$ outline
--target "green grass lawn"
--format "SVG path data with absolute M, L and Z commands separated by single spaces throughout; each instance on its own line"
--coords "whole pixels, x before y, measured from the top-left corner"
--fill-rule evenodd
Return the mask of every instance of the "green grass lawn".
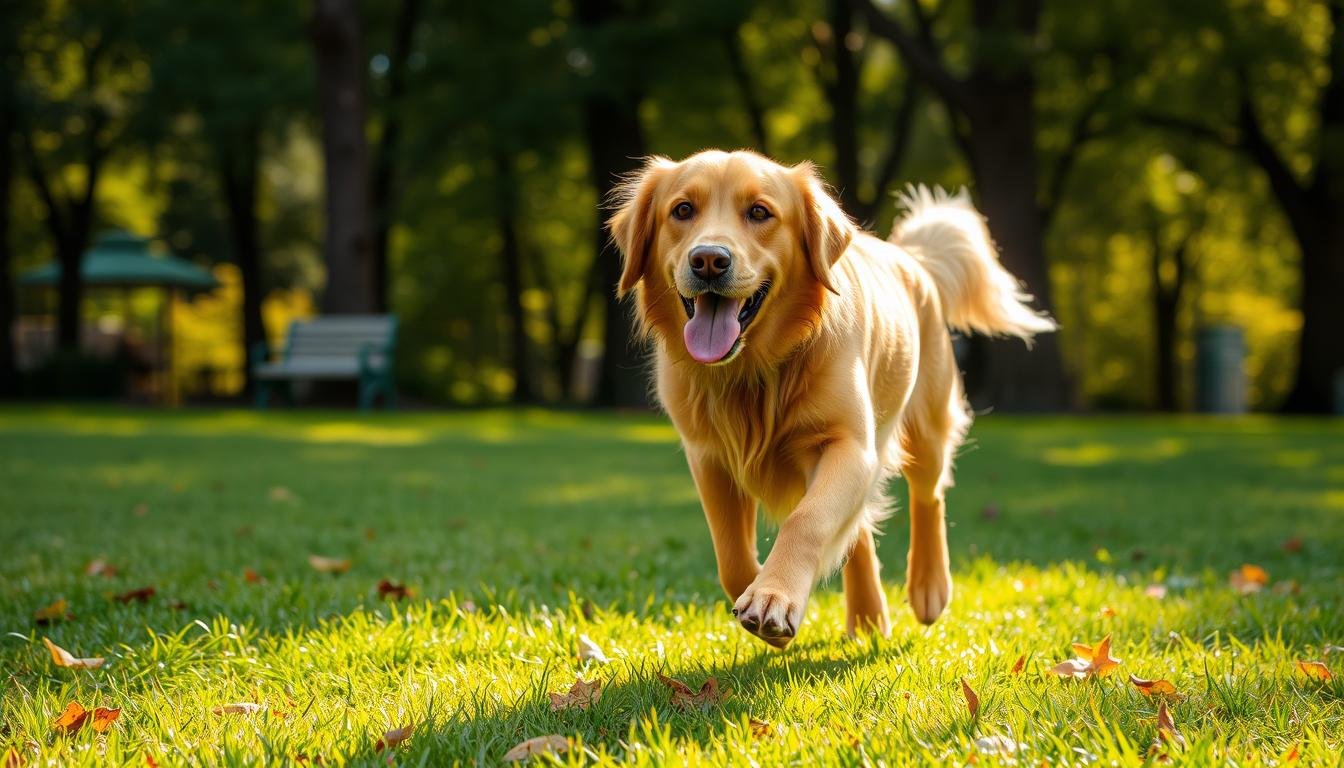
M 307 758 L 309 764 L 494 765 L 518 741 L 550 733 L 574 737 L 566 763 L 797 765 L 907 764 L 1125 765 L 1173 758 L 1177 764 L 1278 764 L 1296 746 L 1302 765 L 1340 765 L 1344 735 L 1344 652 L 1323 656 L 1328 645 L 1344 645 L 1344 423 L 1336 421 L 982 418 L 961 457 L 949 504 L 956 594 L 948 613 L 933 627 L 918 626 L 901 600 L 907 519 L 898 509 L 880 543 L 895 618 L 890 640 L 847 640 L 837 577 L 817 588 L 798 641 L 784 653 L 773 651 L 738 627 L 717 584 L 711 546 L 673 431 L 661 419 L 529 412 L 379 415 L 210 412 L 166 414 L 87 409 L 0 410 L 0 752 L 12 747 L 31 765 L 270 764 Z M 1049 673 L 1075 642 L 1094 642 L 1109 634 L 1122 665 L 1107 677 L 1074 682 Z M 1183 696 L 1170 709 L 1187 744 L 1150 755 L 1158 706 L 1127 681 L 1129 675 L 1170 680 Z M 57 735 L 51 723 L 70 702 L 122 709 L 111 729 Z M 697 686 L 712 676 L 732 695 L 704 709 L 674 709 L 660 672 Z M 587 710 L 551 711 L 546 694 L 567 690 L 578 675 L 603 681 L 602 698 Z M 1271 575 L 1263 592 L 1241 596 L 1227 584 L 1229 570 L 1257 563 Z M 43 636 L 79 656 L 106 656 L 106 666 L 92 671 L 55 668 Z M 393 752 L 380 755 L 373 745 L 386 730 L 411 724 L 416 731 Z M 1337 676 L 1327 683 L 1307 679 L 1293 662 L 1324 659 Z M 351 559 L 349 571 L 335 576 L 310 568 L 309 554 Z M 39 627 L 32 614 L 61 598 L 73 618 Z M 991 754 L 974 743 L 996 735 L 1021 743 L 1017 755 Z M 609 662 L 577 661 L 580 634 L 600 644 Z M 378 596 L 382 578 L 406 584 L 415 595 L 399 602 Z M 215 715 L 212 708 L 237 701 L 262 704 L 256 715 Z M 120 603 L 111 596 L 148 585 L 157 591 L 147 602 Z M 970 717 L 959 682 L 963 677 L 980 696 L 979 717 Z M 86 565 L 100 557 L 117 570 L 113 576 L 86 576 Z M 1162 599 L 1144 593 L 1153 583 L 1167 586 Z

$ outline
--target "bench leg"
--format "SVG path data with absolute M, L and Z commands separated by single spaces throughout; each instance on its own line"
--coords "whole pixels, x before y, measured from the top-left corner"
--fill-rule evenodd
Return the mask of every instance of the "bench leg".
M 265 381 L 255 381 L 255 405 L 258 410 L 266 410 L 269 402 L 269 382 Z

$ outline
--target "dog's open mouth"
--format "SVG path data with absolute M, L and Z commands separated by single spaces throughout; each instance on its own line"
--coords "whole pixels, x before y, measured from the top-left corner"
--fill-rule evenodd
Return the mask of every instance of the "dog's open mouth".
M 707 364 L 727 362 L 740 350 L 742 334 L 757 314 L 770 288 L 770 284 L 767 280 L 749 298 L 729 297 L 714 293 L 703 293 L 693 298 L 681 297 L 688 321 L 684 329 L 684 340 L 688 351 L 694 360 Z

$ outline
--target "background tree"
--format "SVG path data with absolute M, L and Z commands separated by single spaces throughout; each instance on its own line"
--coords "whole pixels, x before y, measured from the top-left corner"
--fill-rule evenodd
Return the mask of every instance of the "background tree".
M 358 0 L 314 0 L 310 29 L 315 51 L 317 93 L 324 149 L 326 188 L 324 255 L 326 282 L 322 303 L 324 314 L 352 314 L 374 312 L 379 303 L 375 296 L 370 200 L 370 179 L 366 130 L 366 65 L 362 16 Z

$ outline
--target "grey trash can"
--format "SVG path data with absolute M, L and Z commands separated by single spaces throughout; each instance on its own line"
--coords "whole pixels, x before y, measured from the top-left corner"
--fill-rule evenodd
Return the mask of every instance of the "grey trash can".
M 1245 413 L 1247 409 L 1247 385 L 1244 365 L 1246 354 L 1244 332 L 1240 327 L 1225 325 L 1206 327 L 1199 332 L 1197 338 L 1197 408 L 1204 413 L 1234 414 Z
M 1344 416 L 1344 368 L 1336 371 L 1333 377 L 1333 409 L 1335 414 Z

